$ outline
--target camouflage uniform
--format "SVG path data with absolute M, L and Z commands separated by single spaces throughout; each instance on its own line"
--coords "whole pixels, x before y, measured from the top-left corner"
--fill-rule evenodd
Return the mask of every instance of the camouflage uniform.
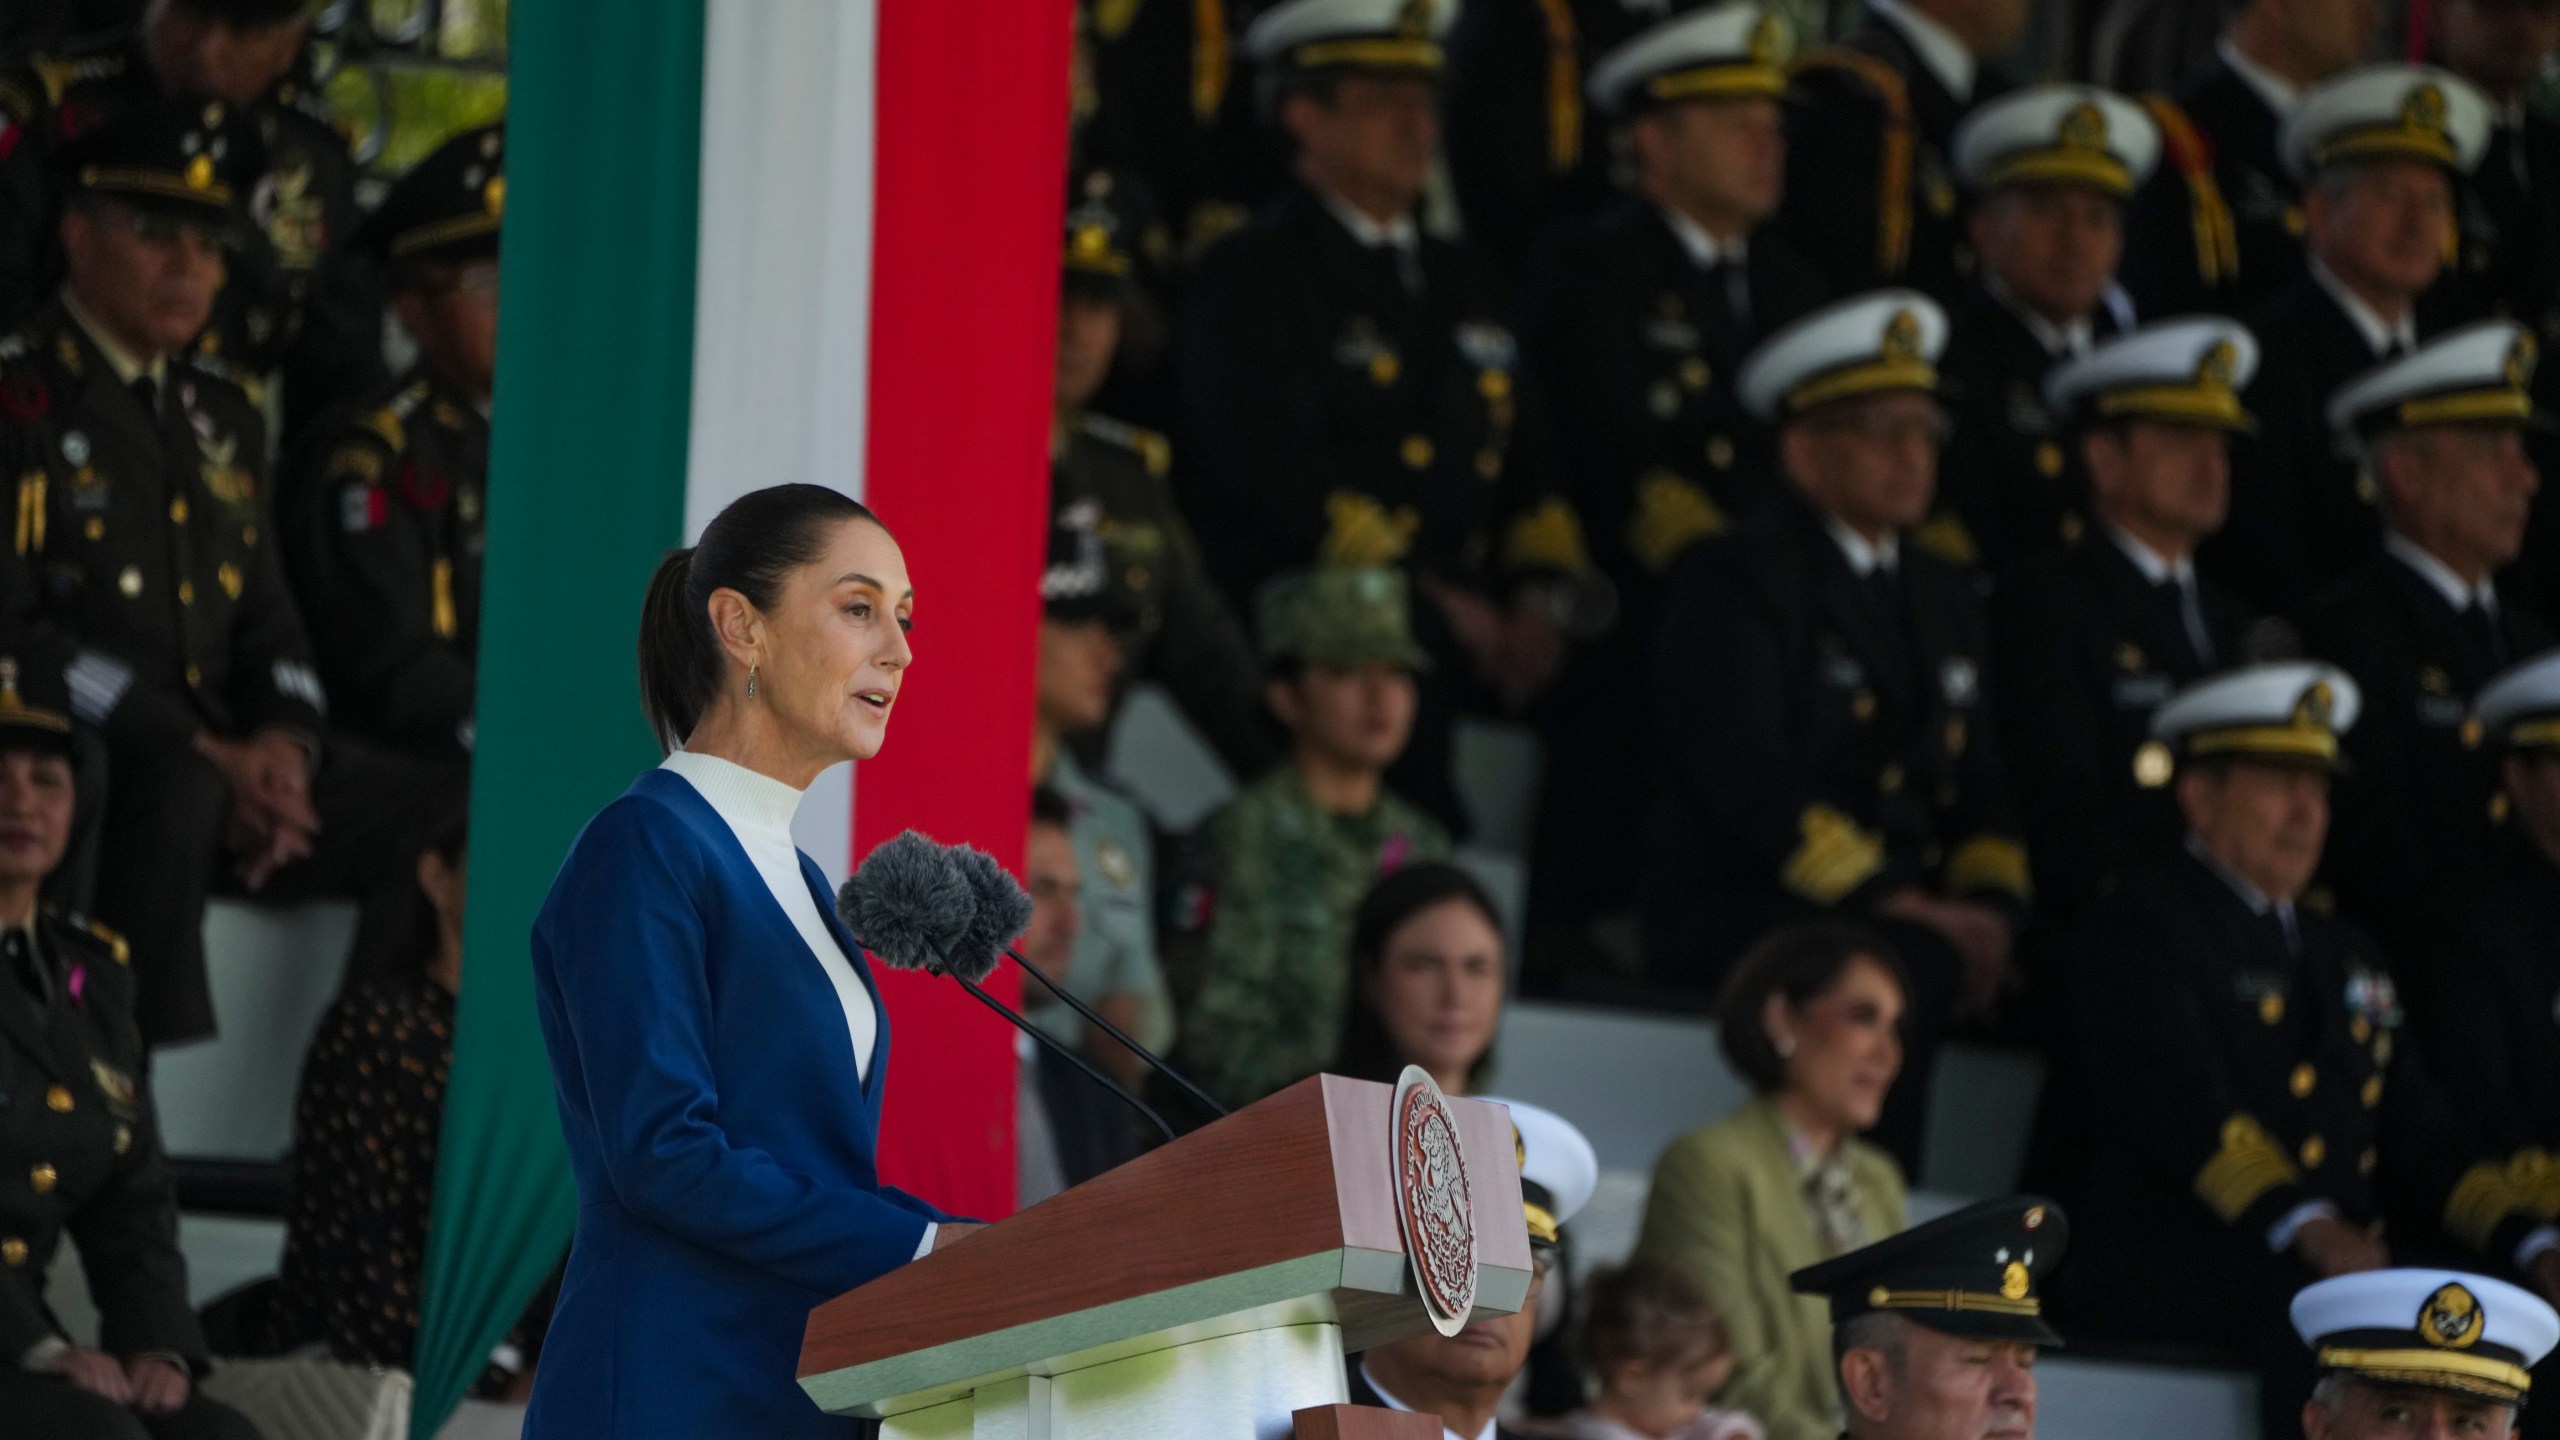
M 1349 968 L 1346 951 L 1353 912 L 1373 882 L 1411 862 L 1447 858 L 1453 845 L 1444 826 L 1416 806 L 1383 789 L 1366 815 L 1340 815 L 1320 807 L 1295 764 L 1282 764 L 1209 819 L 1205 831 L 1213 891 L 1207 903 L 1205 953 L 1198 990 L 1186 1008 L 1181 1051 L 1186 1069 L 1226 1104 L 1247 1104 L 1331 1064 L 1339 1041 Z M 1385 662 L 1418 670 L 1427 662 L 1409 627 L 1405 580 L 1397 570 L 1328 566 L 1285 576 L 1264 590 L 1258 610 L 1264 650 L 1270 660 L 1347 667 Z

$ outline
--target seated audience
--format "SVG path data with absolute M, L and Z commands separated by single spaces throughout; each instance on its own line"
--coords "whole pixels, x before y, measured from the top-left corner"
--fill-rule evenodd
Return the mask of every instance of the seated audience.
M 1761 513 L 1691 553 L 1671 588 L 1654 658 L 1655 786 L 1644 879 L 1644 931 L 1653 980 L 1668 990 L 1713 993 L 1743 948 L 1774 924 L 1828 913 L 1882 928 L 1905 964 L 1906 1060 L 1876 1133 L 1907 1169 L 1917 1169 L 1932 1059 L 1952 1017 L 1991 1017 L 2016 981 L 2011 945 L 2032 889 L 1991 708 L 1996 691 L 1978 577 L 1907 541 L 1931 503 L 1946 418 L 1934 395 L 1947 321 L 1938 306 L 1912 291 L 1881 291 L 1840 301 L 1780 332 L 1747 360 L 1740 383 L 1744 404 L 1776 424 L 1786 490 Z
M 1875 1123 L 1900 1063 L 1903 987 L 1895 955 L 1879 938 L 1844 922 L 1799 923 L 1772 932 L 1746 955 L 1726 989 L 1720 1023 L 1724 1054 L 1756 1092 L 1732 1116 L 1676 1140 L 1657 1163 L 1638 1246 L 1638 1255 L 1678 1265 L 1705 1289 L 1730 1336 L 1731 1378 L 1715 1398 L 1760 1419 L 1772 1440 L 1822 1440 L 1836 1433 L 1837 1398 L 1829 1345 L 1830 1325 L 1818 1300 L 1790 1289 L 1792 1272 L 1894 1235 L 1905 1226 L 1906 1186 L 1891 1157 L 1857 1136 Z
M 1409 866 L 1381 880 L 1359 903 L 1348 940 L 1351 981 L 1339 1051 L 1331 1071 L 1392 1084 L 1408 1064 L 1425 1068 L 1445 1095 L 1466 1095 L 1477 1089 L 1489 1067 L 1505 999 L 1505 950 L 1500 918 L 1489 893 L 1465 870 L 1439 861 Z
M 1086 498 L 1053 508 L 1048 566 L 1044 572 L 1031 764 L 1031 782 L 1054 791 L 1067 804 L 1080 882 L 1074 959 L 1062 982 L 1103 1017 L 1154 1050 L 1172 1035 L 1172 1015 L 1156 945 L 1152 831 L 1130 800 L 1086 772 L 1069 742 L 1108 724 L 1124 659 L 1124 638 L 1140 606 L 1109 558 L 1100 503 Z M 1144 1063 L 1099 1031 L 1088 1036 L 1083 1018 L 1036 987 L 1025 995 L 1027 1016 L 1068 1045 L 1083 1047 L 1124 1085 L 1141 1081 Z
M 2330 780 L 2361 699 L 2355 683 L 2335 667 L 2293 661 L 2233 671 L 2182 690 L 2155 713 L 2154 732 L 2176 759 L 2176 796 L 2188 830 L 2184 849 L 2091 906 L 2073 952 L 2067 1026 L 2054 1061 L 2074 1069 L 2083 1112 L 2063 1119 L 2094 1136 L 2077 1198 L 2083 1241 L 2059 1296 L 2076 1325 L 2117 1339 L 2223 1348 L 2259 1369 L 2264 1423 L 2272 1434 L 2291 1424 L 2313 1377 L 2283 1318 L 2286 1300 L 2307 1281 L 2389 1264 L 2392 1253 L 2453 1244 L 2490 1262 L 2532 1270 L 2545 1289 L 2560 1289 L 2560 1248 L 2438 1086 L 2407 1036 L 2386 956 L 2363 932 L 2304 901 L 2328 834 Z
M 1589 1407 L 1571 1419 L 1570 1440 L 1762 1440 L 1764 1429 L 1751 1415 L 1709 1405 L 1734 1371 L 1734 1359 L 1723 1322 L 1703 1291 L 1677 1266 L 1638 1259 L 1590 1280 L 1579 1340 L 1583 1367 L 1597 1387 Z
M 2324 1280 L 2302 1290 L 2289 1306 L 2294 1329 L 2317 1358 L 2320 1375 L 2300 1419 L 2305 1440 L 2394 1440 L 2414 1436 L 2460 1436 L 2480 1440 L 2506 1440 L 2515 1433 L 2534 1369 L 2560 1340 L 2560 1316 L 2543 1300 L 2506 1282 L 2465 1272 L 2431 1269 L 2385 1269 Z
M 58 1440 L 253 1440 L 257 1430 L 238 1414 L 204 1397 L 196 1383 L 209 1364 L 204 1333 L 188 1300 L 185 1261 L 177 1245 L 178 1200 L 158 1134 L 125 942 L 106 928 L 39 905 L 38 888 L 65 853 L 73 805 L 70 701 L 59 670 L 0 656 L 0 1097 L 0 1173 L 26 1178 L 0 1190 L 0 1432 Z M 98 1348 L 74 1344 L 46 1304 L 44 1278 L 64 1236 L 74 1241 L 101 1322 Z
M 453 1060 L 453 1031 L 461 969 L 467 823 L 457 818 L 416 859 L 417 917 L 402 965 L 354 982 L 324 1016 L 306 1058 L 296 1102 L 290 1202 L 279 1286 L 271 1312 L 271 1342 L 286 1348 L 321 1340 L 338 1361 L 400 1369 L 414 1368 L 443 1107 Z M 549 1304 L 541 1299 L 491 1360 L 475 1389 L 486 1398 L 525 1398 Z
M 1844 1440 L 2032 1440 L 2037 1412 L 2036 1354 L 2064 1341 L 2043 1318 L 2039 1285 L 2061 1262 L 2071 1231 L 2061 1207 L 2034 1195 L 1979 1203 L 1795 1274 L 1791 1281 L 1801 1293 L 1827 1297 L 1833 1325 L 1832 1354 L 1845 1415 Z
M 1429 663 L 1411 632 L 1403 574 L 1366 567 L 1325 567 L 1282 577 L 1261 596 L 1260 631 L 1268 674 L 1266 699 L 1290 736 L 1290 758 L 1211 817 L 1204 828 L 1213 886 L 1199 987 L 1183 1018 L 1182 1067 L 1223 1103 L 1240 1107 L 1331 1065 L 1341 1034 L 1350 972 L 1343 959 L 1356 905 L 1376 880 L 1414 862 L 1447 858 L 1451 843 L 1441 825 L 1385 787 L 1385 775 L 1411 734 L 1416 704 L 1415 673 Z
M 1548 1286 L 1564 1278 L 1558 1252 L 1565 1224 L 1589 1201 L 1597 1182 L 1590 1144 L 1570 1122 L 1539 1107 L 1508 1101 L 1520 1147 L 1520 1179 L 1534 1271 L 1528 1294 L 1517 1313 L 1473 1322 L 1453 1337 L 1432 1330 L 1366 1351 L 1349 1361 L 1350 1403 L 1439 1416 L 1449 1440 L 1525 1440 L 1525 1435 L 1496 1419 L 1505 1396 L 1526 1367 L 1542 1316 L 1542 1298 Z
M 1015 1050 L 1020 1061 L 1017 1110 L 1017 1205 L 1024 1209 L 1133 1157 L 1144 1146 L 1132 1112 L 1116 1097 L 1024 1035 L 1017 1035 Z M 1025 887 L 1033 905 L 1031 922 L 1015 946 L 1023 959 L 1047 977 L 1069 985 L 1081 923 L 1082 878 L 1071 832 L 1073 810 L 1055 790 L 1034 788 L 1025 856 Z

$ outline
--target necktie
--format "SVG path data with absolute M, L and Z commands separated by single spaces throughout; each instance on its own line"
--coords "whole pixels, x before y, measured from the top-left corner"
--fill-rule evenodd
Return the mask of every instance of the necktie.
M 2476 597 L 2460 614 L 2472 660 L 2474 685 L 2482 682 L 2502 668 L 2507 660 L 2505 639 L 2496 615 Z
M 156 421 L 159 417 L 159 390 L 155 381 L 148 374 L 135 377 L 129 388 L 146 413 Z
M 2299 957 L 2302 949 L 2300 932 L 2294 907 L 2289 903 L 2278 903 L 2271 907 L 2271 914 L 2276 924 L 2284 951 L 2290 957 Z
M 52 998 L 51 977 L 36 954 L 25 928 L 11 927 L 0 938 L 0 959 L 4 959 L 13 975 L 39 1005 L 49 1006 Z
M 1408 294 L 1419 294 L 1424 288 L 1424 277 L 1416 246 L 1390 243 L 1386 247 L 1392 256 L 1399 281 Z

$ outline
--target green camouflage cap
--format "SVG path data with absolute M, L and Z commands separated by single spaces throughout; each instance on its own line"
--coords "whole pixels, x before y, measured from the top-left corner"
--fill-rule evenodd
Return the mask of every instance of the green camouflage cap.
M 1293 660 L 1313 664 L 1345 667 L 1387 662 L 1416 672 L 1429 669 L 1429 658 L 1413 635 L 1409 618 L 1407 581 L 1402 572 L 1387 568 L 1336 565 L 1289 572 L 1268 583 L 1258 595 L 1257 618 L 1265 661 Z

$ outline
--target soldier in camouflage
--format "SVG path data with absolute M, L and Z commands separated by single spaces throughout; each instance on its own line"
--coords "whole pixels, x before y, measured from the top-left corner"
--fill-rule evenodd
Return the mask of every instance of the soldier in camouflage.
M 1291 737 L 1291 756 L 1210 819 L 1205 831 L 1215 895 L 1207 903 L 1205 956 L 1197 994 L 1187 1010 L 1180 1050 L 1185 1068 L 1227 1104 L 1245 1105 L 1325 1067 L 1334 1059 L 1350 972 L 1346 949 L 1352 914 L 1374 881 L 1412 861 L 1446 858 L 1451 841 L 1440 823 L 1385 788 L 1384 776 L 1412 733 L 1417 674 L 1429 661 L 1411 632 L 1404 575 L 1384 568 L 1337 566 L 1285 574 L 1262 592 L 1258 617 L 1267 669 L 1266 699 Z

